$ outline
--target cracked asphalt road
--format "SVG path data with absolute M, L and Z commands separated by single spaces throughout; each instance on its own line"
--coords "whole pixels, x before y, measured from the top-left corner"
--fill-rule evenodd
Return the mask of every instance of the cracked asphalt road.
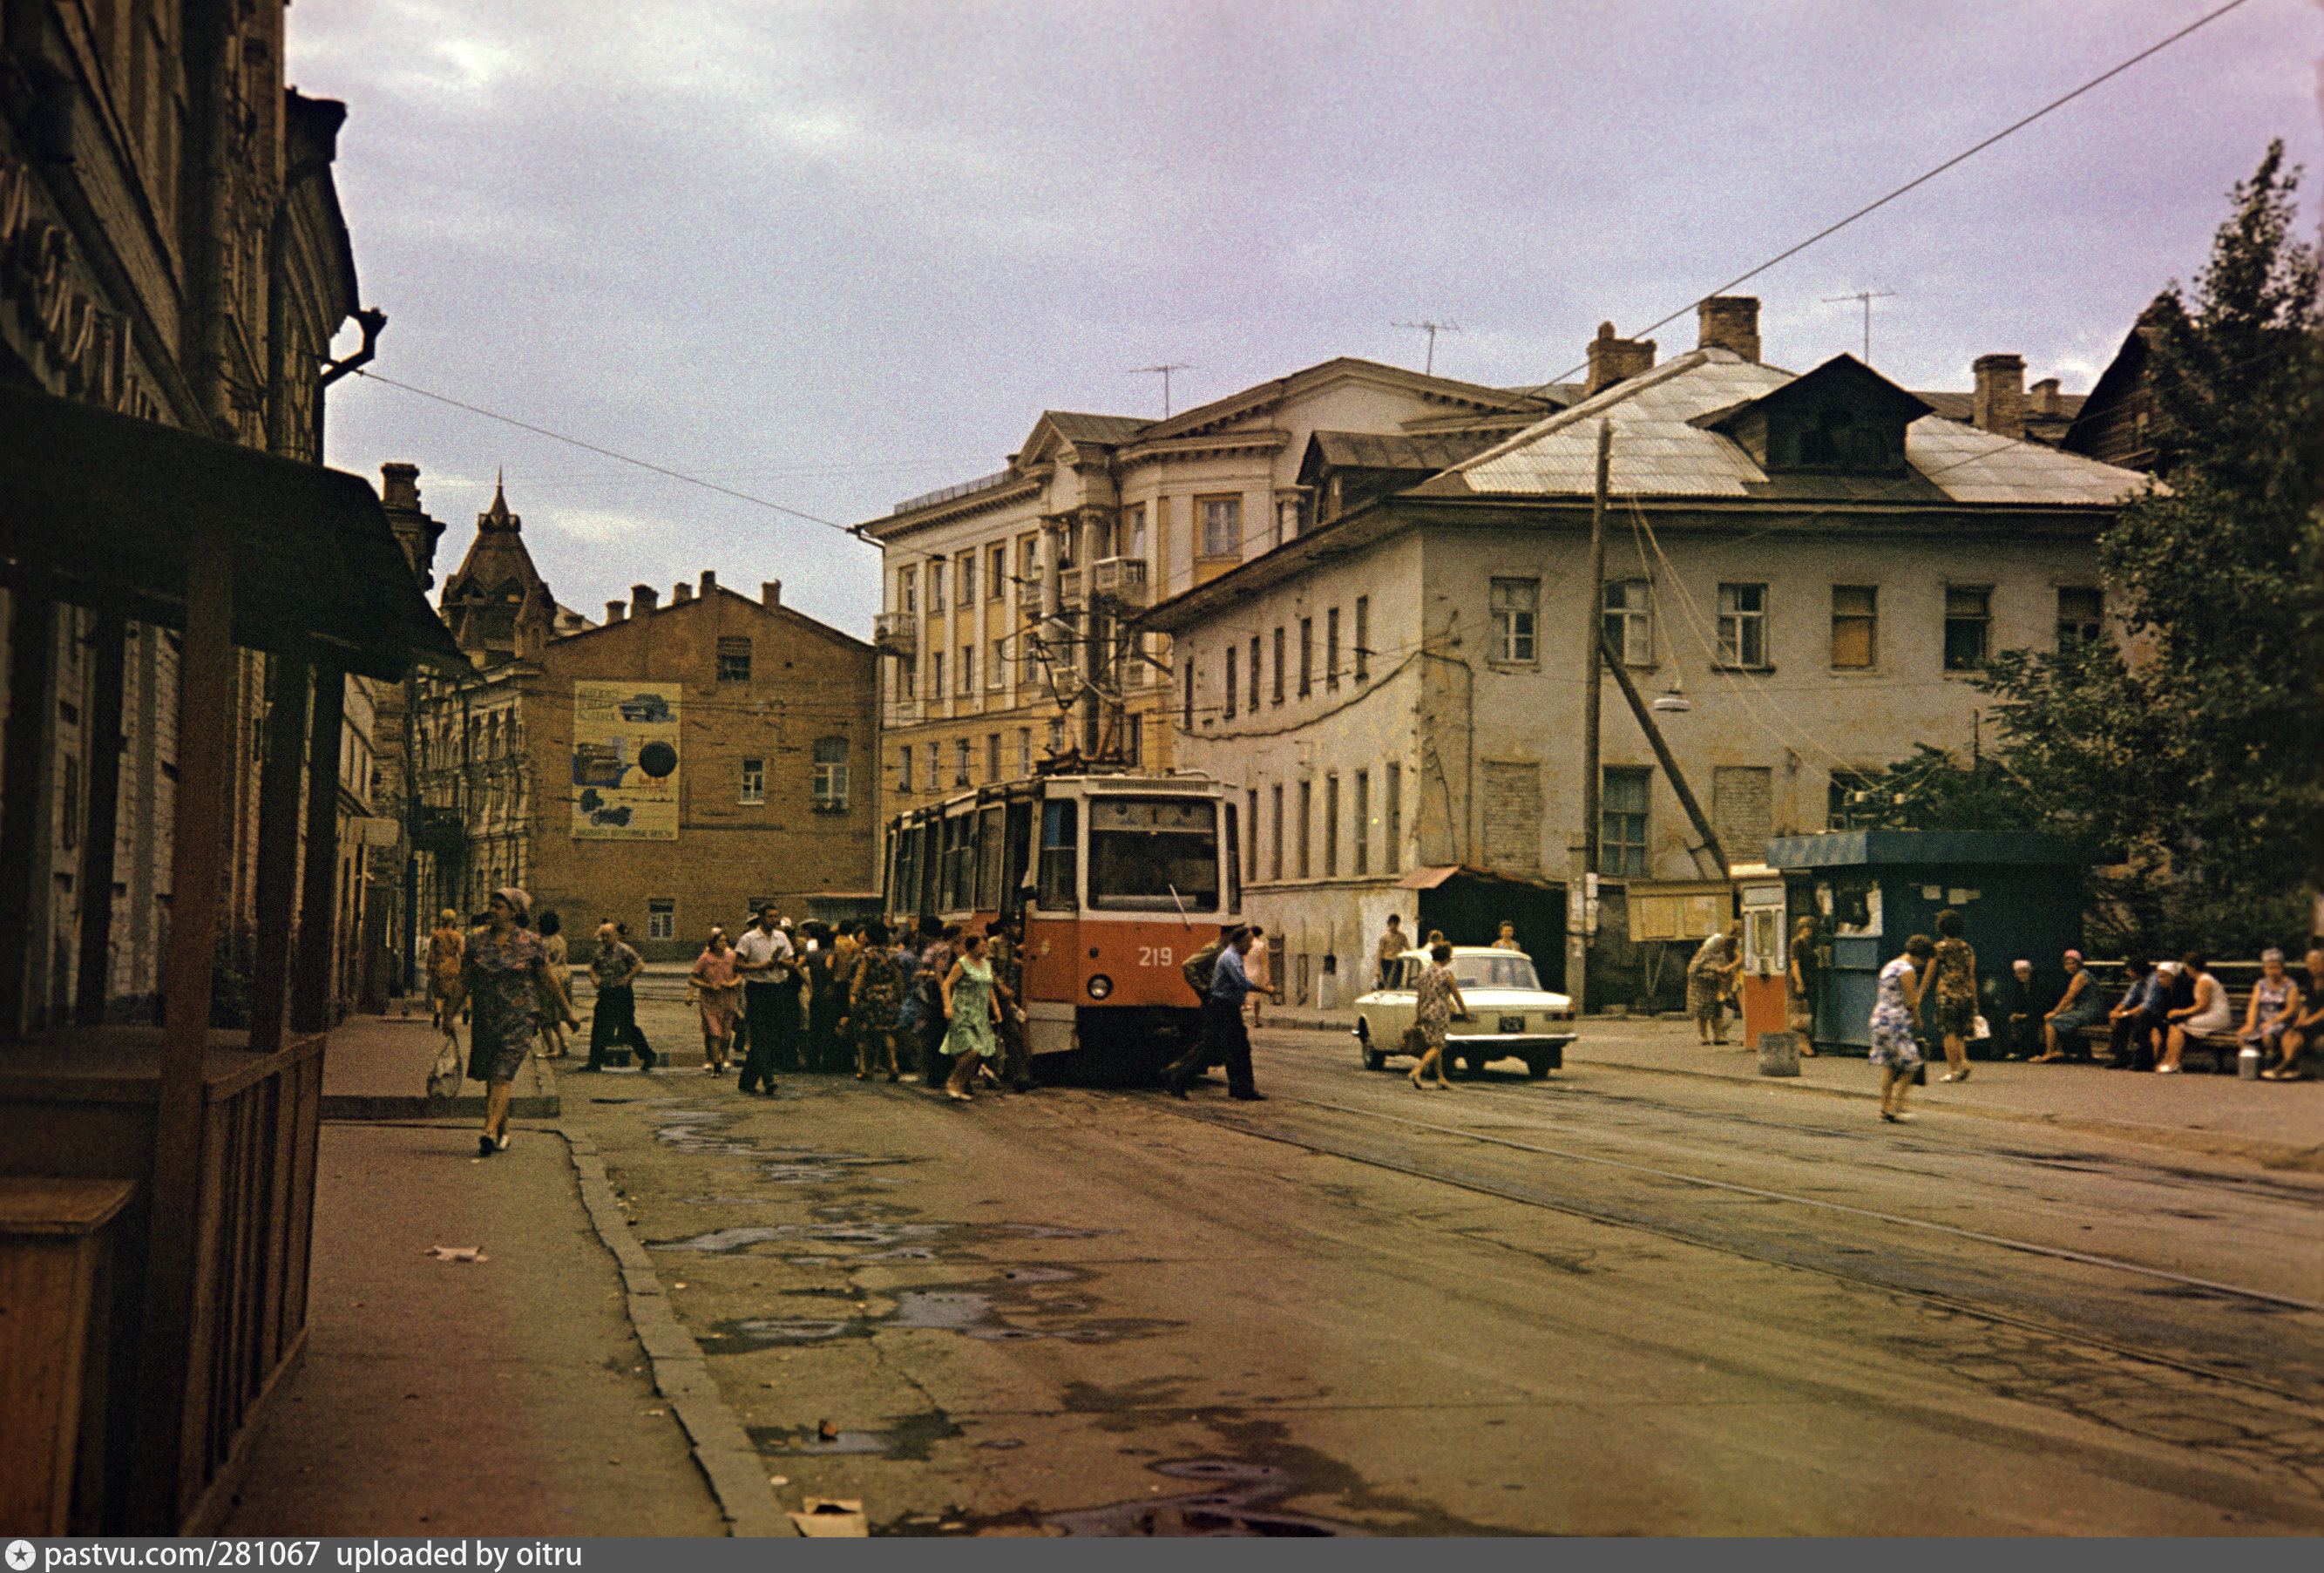
M 770 1102 L 691 1070 L 565 1078 L 567 1109 L 586 1120 L 670 1295 L 785 1497 L 862 1497 L 875 1534 L 2312 1534 L 2324 1528 L 2324 1314 L 2184 1286 L 2190 1276 L 2292 1299 L 2324 1299 L 2324 1183 L 2089 1140 L 2029 1152 L 2019 1131 L 1975 1122 L 1885 1131 L 1844 1105 L 1778 1104 L 1758 1089 L 1593 1069 L 1422 1097 L 1397 1078 L 1363 1075 L 1335 1034 L 1259 1033 L 1262 1106 L 1064 1087 L 952 1106 L 918 1087 L 788 1075 Z M 1806 1204 L 1816 1198 L 2077 1254 L 2046 1256 Z M 676 1047 L 687 1027 L 673 999 L 646 1002 L 647 1030 Z M 1705 1189 L 1694 1178 L 1766 1189 L 1777 1200 Z

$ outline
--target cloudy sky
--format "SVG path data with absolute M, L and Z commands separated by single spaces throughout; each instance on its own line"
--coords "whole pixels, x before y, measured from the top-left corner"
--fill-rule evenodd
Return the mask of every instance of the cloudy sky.
M 1601 319 L 1628 334 L 1685 310 L 1655 335 L 1665 355 L 1692 347 L 1692 301 L 2216 8 L 2221 0 L 300 0 L 289 14 L 293 85 L 350 106 L 336 171 L 367 301 L 391 316 L 374 369 L 388 377 L 845 525 L 879 516 L 904 497 L 1000 469 L 1045 407 L 1159 416 L 1161 381 L 1133 369 L 1172 362 L 1177 409 L 1342 354 L 1419 367 L 1427 343 L 1401 321 L 1458 322 L 1435 347 L 1439 373 L 1505 386 L 1569 375 Z M 2278 135 L 2324 186 L 2319 93 L 2324 11 L 2315 0 L 2253 0 L 2064 108 L 1742 288 L 1761 297 L 1766 359 L 1798 370 L 1861 345 L 1861 309 L 1824 298 L 1876 289 L 1872 361 L 1908 387 L 1967 390 L 1977 355 L 2007 350 L 2084 393 L 2147 299 L 2200 266 L 2230 186 Z M 738 588 L 780 578 L 788 604 L 862 634 L 877 603 L 876 554 L 825 525 L 656 475 L 373 381 L 347 379 L 331 393 L 329 461 L 371 477 L 389 458 L 417 462 L 429 510 L 448 523 L 438 573 L 456 565 L 502 467 L 533 555 L 561 602 L 593 615 L 639 580 L 667 587 L 709 566 Z

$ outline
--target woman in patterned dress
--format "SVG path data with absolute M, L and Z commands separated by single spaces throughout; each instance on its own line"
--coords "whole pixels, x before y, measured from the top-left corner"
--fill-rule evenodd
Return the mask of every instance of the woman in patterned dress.
M 1425 1073 L 1434 1068 L 1434 1088 L 1451 1090 L 1452 1085 L 1444 1077 L 1443 1062 L 1449 1022 L 1455 1018 L 1468 1020 L 1469 1012 L 1450 964 L 1453 954 L 1451 945 L 1439 941 L 1429 949 L 1430 964 L 1421 970 L 1416 985 L 1415 1022 L 1426 1043 L 1426 1051 L 1408 1078 L 1416 1088 L 1425 1089 L 1433 1085 L 1424 1079 Z
M 1740 934 L 1739 924 L 1705 939 L 1690 962 L 1686 976 L 1687 1008 L 1697 1024 L 1700 1041 L 1705 1045 L 1726 1044 L 1723 1002 L 1740 961 L 1738 948 Z
M 723 929 L 714 928 L 690 972 L 689 982 L 694 986 L 705 1045 L 705 1072 L 716 1077 L 726 1069 L 734 1032 L 734 1023 L 742 985 L 735 969 L 735 957 Z
M 856 964 L 849 993 L 849 1015 L 857 1045 L 859 1081 L 870 1079 L 879 1063 L 884 1059 L 886 1079 L 892 1083 L 899 1079 L 895 1046 L 898 1015 L 907 990 L 908 978 L 896 951 L 889 946 L 890 931 L 884 924 L 872 922 L 865 929 L 865 942 Z
M 1977 1013 L 1977 967 L 1974 949 L 1961 938 L 1964 924 L 1960 911 L 1949 908 L 1937 914 L 1938 937 L 1923 985 L 1921 1018 L 1926 1030 L 1941 1036 L 1949 1069 L 1941 1079 L 1945 1082 L 1967 1081 L 1970 1074 L 1965 1050 Z
M 437 1028 L 448 1037 L 453 1036 L 458 1009 L 450 1004 L 460 993 L 466 939 L 456 911 L 448 908 L 439 911 L 438 926 L 431 932 L 429 955 L 429 971 L 433 1018 Z
M 958 956 L 940 985 L 944 1019 L 948 1022 L 943 1050 L 953 1057 L 953 1067 L 945 1087 L 946 1097 L 954 1101 L 972 1101 L 969 1087 L 978 1069 L 998 1055 L 1000 1045 L 994 1030 L 1000 1012 L 983 932 L 965 932 L 958 941 Z
M 576 1032 L 579 1026 L 561 987 L 549 973 L 540 940 L 524 927 L 530 906 L 528 893 L 512 885 L 495 892 L 488 905 L 488 922 L 467 938 L 465 967 L 456 997 L 449 1003 L 455 1009 L 465 1001 L 473 1012 L 468 1075 L 488 1084 L 487 1109 L 479 1145 L 480 1157 L 506 1150 L 512 1082 L 530 1051 L 539 1013 L 549 1008 Z
M 1932 957 L 1935 945 L 1924 935 L 1914 935 L 1907 940 L 1904 953 L 1886 964 L 1878 975 L 1875 1008 L 1870 1018 L 1871 1046 L 1867 1059 L 1884 1068 L 1880 1118 L 1892 1123 L 1911 1118 L 1904 1107 L 1914 1074 L 1923 1061 L 1914 1029 L 1918 1013 L 1921 987 L 1920 967 Z
M 556 911 L 544 911 L 535 927 L 541 940 L 547 968 L 561 992 L 569 999 L 569 958 L 567 943 L 561 932 L 561 920 Z M 553 1012 L 544 1010 L 539 1018 L 545 1049 L 540 1056 L 545 1059 L 565 1059 L 569 1052 L 563 1032 L 563 1025 Z

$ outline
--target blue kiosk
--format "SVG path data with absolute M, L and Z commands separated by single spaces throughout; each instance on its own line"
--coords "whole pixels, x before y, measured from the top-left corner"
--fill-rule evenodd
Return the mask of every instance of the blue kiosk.
M 1934 937 L 1936 913 L 1950 906 L 1963 913 L 1966 939 L 1978 954 L 1982 995 L 2018 957 L 2031 959 L 2041 973 L 2055 972 L 2062 950 L 2081 944 L 2085 864 L 2064 841 L 2038 833 L 1872 829 L 1775 838 L 1767 843 L 1766 864 L 1784 873 L 1787 913 L 1816 916 L 1823 970 L 1813 1037 L 1818 1045 L 1862 1053 L 1869 1049 L 1869 1022 L 1879 971 L 1915 932 Z

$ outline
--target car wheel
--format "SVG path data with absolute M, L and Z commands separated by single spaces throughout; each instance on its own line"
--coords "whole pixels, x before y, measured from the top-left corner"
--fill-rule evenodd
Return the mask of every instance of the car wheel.
M 1381 1071 L 1387 1068 L 1387 1054 L 1367 1044 L 1362 1048 L 1362 1061 L 1364 1069 L 1370 1071 Z
M 1482 1078 L 1490 1057 L 1481 1054 L 1473 1054 L 1464 1058 L 1469 1075 L 1474 1078 Z

